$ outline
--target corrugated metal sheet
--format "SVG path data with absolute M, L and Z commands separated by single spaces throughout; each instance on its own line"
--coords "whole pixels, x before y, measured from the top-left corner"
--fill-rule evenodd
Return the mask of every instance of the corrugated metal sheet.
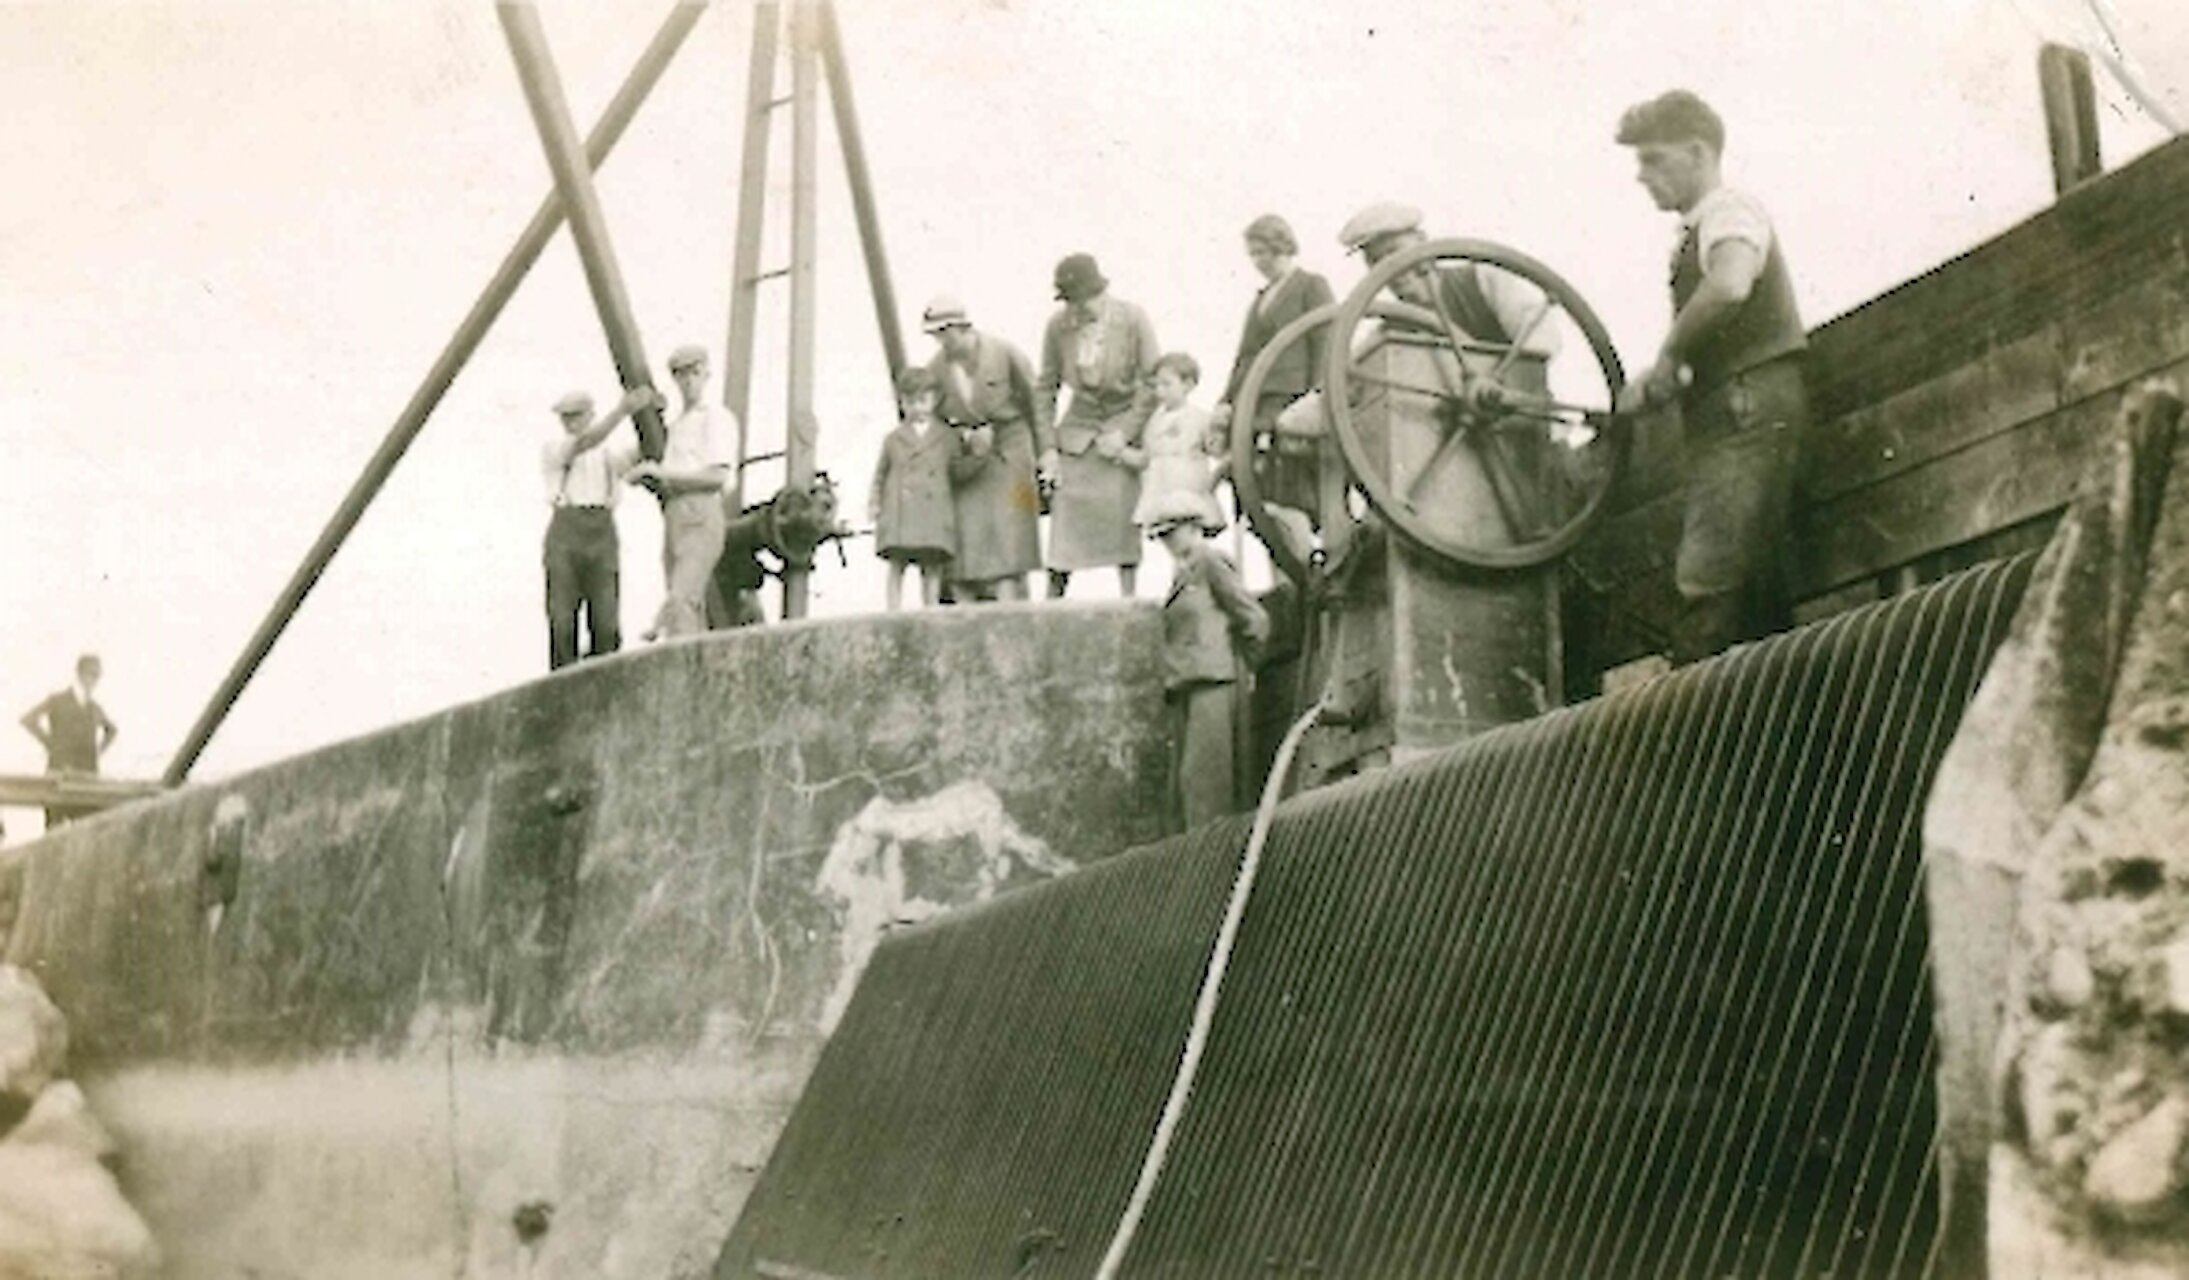
M 1932 1067 L 1916 823 L 1930 776 L 2027 579 L 2028 559 L 1994 565 L 1589 705 L 1485 736 L 1438 758 L 1299 799 L 1278 816 L 1194 1096 L 1126 1273 L 1182 1276 L 1778 1277 L 1928 1275 L 1934 1234 Z M 717 1276 L 897 1277 L 1089 1275 L 1124 1205 L 1172 1071 L 1246 824 L 1240 819 L 891 938 L 879 951 L 723 1251 Z

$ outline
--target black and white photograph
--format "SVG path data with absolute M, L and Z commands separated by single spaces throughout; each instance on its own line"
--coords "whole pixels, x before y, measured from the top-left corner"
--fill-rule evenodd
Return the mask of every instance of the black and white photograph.
M 0 0 L 0 699 L 17 726 L 0 735 L 0 1280 L 1444 1280 L 2172 1280 L 2189 1272 L 2189 10 L 2155 0 Z

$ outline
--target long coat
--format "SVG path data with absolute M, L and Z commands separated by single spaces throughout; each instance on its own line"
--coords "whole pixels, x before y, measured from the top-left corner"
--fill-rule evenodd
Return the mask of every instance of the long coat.
M 1124 463 L 1104 458 L 1092 448 L 1099 435 L 1113 432 L 1136 447 L 1155 403 L 1149 384 L 1160 349 L 1147 314 L 1136 304 L 1104 296 L 1092 321 L 1082 321 L 1071 307 L 1060 308 L 1045 329 L 1039 387 L 1044 405 L 1051 413 L 1063 387 L 1072 388 L 1068 408 L 1056 421 L 1059 481 L 1052 503 L 1049 566 L 1060 571 L 1115 565 L 1137 565 L 1141 552 L 1138 530 L 1131 519 L 1139 493 L 1139 474 Z M 1100 348 L 1100 360 L 1084 363 L 1080 354 L 1090 336 Z
M 879 509 L 875 534 L 877 552 L 885 558 L 931 561 L 954 556 L 957 543 L 957 522 L 948 465 L 956 446 L 951 429 L 939 421 L 931 423 L 924 437 L 902 422 L 887 435 L 873 481 L 875 504 Z
M 958 525 L 958 552 L 952 575 L 959 581 L 978 583 L 1019 575 L 1041 568 L 1035 460 L 1052 445 L 1050 426 L 1029 359 L 1011 343 L 982 332 L 971 360 L 962 365 L 941 351 L 928 364 L 941 389 L 937 416 L 958 429 L 987 425 L 993 429 L 994 447 L 989 463 L 963 468 L 954 491 Z

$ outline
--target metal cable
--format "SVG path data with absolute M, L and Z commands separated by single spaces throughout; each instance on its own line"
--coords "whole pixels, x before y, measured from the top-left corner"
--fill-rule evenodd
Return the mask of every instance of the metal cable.
M 1249 837 L 1204 974 L 1180 1061 L 1131 1197 L 1097 1271 L 1097 1280 L 1114 1280 L 1139 1227 L 1167 1159 L 1205 1049 L 1224 978 L 1256 876 L 1279 797 L 1302 738 L 1321 716 L 1322 704 L 1319 700 L 1297 719 L 1283 738 L 1260 798 Z

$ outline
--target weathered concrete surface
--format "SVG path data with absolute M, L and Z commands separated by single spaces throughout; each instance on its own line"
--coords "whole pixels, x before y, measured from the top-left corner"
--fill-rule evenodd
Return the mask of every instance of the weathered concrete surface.
M 629 653 L 381 734 L 69 827 L 0 861 L 0 923 L 17 916 L 4 955 L 36 972 L 73 1023 L 78 1078 L 121 1143 L 123 1187 L 147 1215 L 175 1276 L 703 1275 L 819 1048 L 825 1013 L 879 930 L 1164 835 L 1164 742 L 1155 609 L 1142 606 L 997 607 L 741 631 Z
M 2189 1137 L 2189 1041 L 2166 1005 L 2166 948 L 2189 935 L 2189 757 L 2183 754 L 2189 687 L 2189 465 L 2173 446 L 2180 405 L 2168 390 L 2131 395 L 2109 464 L 2067 516 L 2036 570 L 2022 608 L 1943 764 L 1924 823 L 1939 1026 L 1946 1274 L 2009 1276 L 2132 1276 L 2189 1273 L 2189 1205 L 2180 1194 L 2184 1139 Z

